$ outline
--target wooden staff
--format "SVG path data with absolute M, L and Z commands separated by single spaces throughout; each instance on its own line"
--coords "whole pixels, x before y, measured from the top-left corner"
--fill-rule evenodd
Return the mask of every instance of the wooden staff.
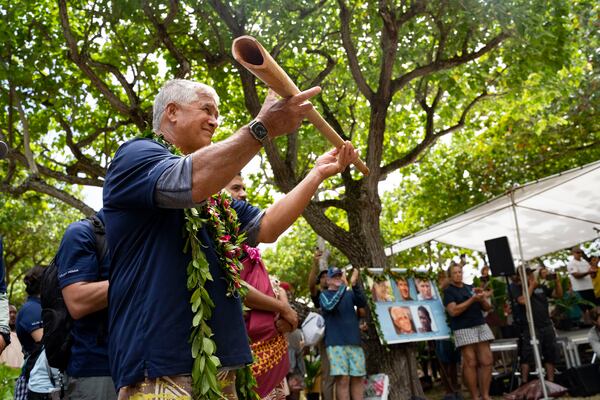
M 237 61 L 268 86 L 281 97 L 289 97 L 298 94 L 300 91 L 286 73 L 276 62 L 258 41 L 253 36 L 242 36 L 235 39 L 232 46 L 232 52 L 235 59 Z M 323 118 L 314 108 L 308 113 L 307 118 L 337 149 L 344 145 L 344 141 L 338 134 Z M 353 164 L 365 175 L 369 175 L 369 169 L 360 158 Z

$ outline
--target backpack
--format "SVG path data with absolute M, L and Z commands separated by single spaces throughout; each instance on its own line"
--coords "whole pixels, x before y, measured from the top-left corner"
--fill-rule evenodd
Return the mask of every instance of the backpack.
M 41 284 L 41 300 L 43 327 L 43 335 L 42 342 L 46 351 L 46 355 L 49 365 L 62 371 L 66 370 L 69 359 L 72 342 L 71 330 L 73 325 L 73 320 L 69 313 L 63 297 L 58 278 L 58 268 L 55 257 L 47 268 L 45 268 Z M 99 264 L 104 258 L 108 250 L 106 245 L 104 225 L 96 215 L 92 215 L 84 220 L 91 222 L 93 228 L 96 240 L 96 252 Z M 98 281 L 100 277 L 100 267 L 98 273 Z

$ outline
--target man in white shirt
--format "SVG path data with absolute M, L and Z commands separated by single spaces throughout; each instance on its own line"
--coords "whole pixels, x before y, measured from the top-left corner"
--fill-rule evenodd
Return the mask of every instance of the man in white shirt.
M 591 267 L 589 263 L 582 258 L 584 252 L 577 246 L 571 249 L 573 257 L 568 263 L 567 268 L 572 286 L 573 290 L 579 294 L 583 300 L 585 300 L 590 303 L 596 304 L 597 300 L 594 293 L 591 275 Z M 593 306 L 589 304 L 580 304 L 580 308 L 585 312 L 584 321 L 589 323 L 589 311 Z

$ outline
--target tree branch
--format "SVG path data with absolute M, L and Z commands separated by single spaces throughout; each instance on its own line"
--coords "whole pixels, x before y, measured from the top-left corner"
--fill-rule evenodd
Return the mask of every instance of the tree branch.
M 335 66 L 336 62 L 330 55 L 325 52 L 321 50 L 307 50 L 308 53 L 318 54 L 322 56 L 327 59 L 327 63 L 325 67 L 307 86 L 310 87 L 319 86 L 326 77 L 331 73 Z
M 312 201 L 308 205 L 303 213 L 303 215 L 316 233 L 320 236 L 339 249 L 343 249 L 348 252 L 347 256 L 351 257 L 353 248 L 356 252 L 360 252 L 359 246 L 354 246 L 355 240 L 351 234 L 338 226 L 325 216 L 323 208 Z
M 350 13 L 344 1 L 345 0 L 337 0 L 340 8 L 340 13 L 341 33 L 342 43 L 346 51 L 348 59 L 350 70 L 360 92 L 364 95 L 366 99 L 370 101 L 373 99 L 374 93 L 366 81 L 361 71 L 357 55 L 357 53 L 351 38 L 350 23 Z
M 71 206 L 81 211 L 84 215 L 88 216 L 94 214 L 94 210 L 83 202 L 72 195 L 62 190 L 56 188 L 50 185 L 38 178 L 30 177 L 23 182 L 20 186 L 14 187 L 7 184 L 1 183 L 0 188 L 1 192 L 9 193 L 14 196 L 19 196 L 28 191 L 33 191 L 46 194 L 58 199 Z
M 71 127 L 58 111 L 54 113 L 56 119 L 65 132 L 67 146 L 68 146 L 74 156 L 77 160 L 76 166 L 79 168 L 71 169 L 75 166 L 66 167 L 70 175 L 76 175 L 81 170 L 95 177 L 102 177 L 106 174 L 106 170 L 92 159 L 85 156 L 78 145 L 73 142 L 73 133 Z
M 35 161 L 33 155 L 30 144 L 31 135 L 30 134 L 29 123 L 24 110 L 21 103 L 19 95 L 15 92 L 13 97 L 19 116 L 21 123 L 23 127 L 23 142 L 26 161 L 27 161 L 27 165 L 31 172 L 31 176 L 38 176 L 39 172 Z
M 112 74 L 119 83 L 124 90 L 129 100 L 130 104 L 130 109 L 135 107 L 139 107 L 139 98 L 133 89 L 133 85 L 128 82 L 126 78 L 121 72 L 118 68 L 113 65 L 106 63 L 94 60 L 90 57 L 86 55 L 87 62 L 92 66 L 97 68 L 105 72 Z
M 86 136 L 77 142 L 76 145 L 81 148 L 81 147 L 85 147 L 90 145 L 102 134 L 113 132 L 124 126 L 125 126 L 130 124 L 134 122 L 130 119 L 125 120 L 116 121 L 115 125 L 110 126 L 106 126 L 102 128 L 96 128 L 94 132 Z
M 348 205 L 344 200 L 340 199 L 328 199 L 326 200 L 316 201 L 312 202 L 317 206 L 324 210 L 331 207 L 346 210 L 348 209 Z
M 510 37 L 509 33 L 503 32 L 488 42 L 485 46 L 474 52 L 466 53 L 444 60 L 437 60 L 427 65 L 415 68 L 415 69 L 393 80 L 392 85 L 392 93 L 395 93 L 413 80 L 419 77 L 426 76 L 439 71 L 448 69 L 467 63 L 480 57 L 498 47 L 506 38 Z
M 149 121 L 148 116 L 143 114 L 138 107 L 138 100 L 130 106 L 124 103 L 93 70 L 87 62 L 93 62 L 98 66 L 104 66 L 104 69 L 109 71 L 114 74 L 110 67 L 105 64 L 93 61 L 84 53 L 79 51 L 76 39 L 70 25 L 66 0 L 58 0 L 59 8 L 59 15 L 64 36 L 69 50 L 69 56 L 71 59 L 91 82 L 105 97 L 112 106 L 120 113 L 131 118 L 140 129 L 144 129 Z M 126 81 L 122 82 L 123 78 L 117 69 L 117 80 L 121 76 L 120 82 L 127 93 L 130 100 L 133 98 L 138 99 L 134 92 L 132 98 L 132 89 Z
M 465 108 L 462 113 L 460 117 L 458 122 L 454 125 L 450 127 L 437 132 L 435 135 L 436 137 L 440 137 L 460 129 L 463 128 L 466 122 L 466 117 L 470 110 L 480 101 L 486 98 L 498 96 L 494 94 L 488 94 L 487 92 L 483 92 L 472 100 Z
M 291 6 L 290 11 L 294 11 L 299 13 L 299 18 L 302 19 L 306 17 L 323 7 L 323 5 L 328 1 L 326 0 L 320 0 L 320 1 L 316 3 L 313 7 L 301 8 L 293 8 L 294 3 L 291 3 L 292 7 Z
M 230 7 L 219 0 L 207 0 L 225 23 L 233 34 L 234 38 L 241 36 L 245 34 L 244 21 L 239 21 Z
M 411 150 L 400 158 L 393 161 L 381 168 L 381 175 L 380 180 L 385 179 L 389 173 L 412 163 L 416 160 L 419 155 L 434 143 L 441 137 L 464 127 L 467 115 L 472 108 L 480 101 L 486 98 L 494 96 L 484 92 L 473 99 L 465 108 L 461 114 L 459 120 L 455 125 L 437 132 L 425 135 L 424 139 Z
M 322 95 L 317 98 L 318 103 L 322 105 L 323 117 L 334 129 L 340 136 L 344 140 L 349 140 L 349 137 L 345 133 L 340 122 L 334 114 Z
M 82 178 L 77 175 L 73 176 L 61 173 L 39 164 L 36 164 L 40 176 L 52 178 L 69 184 L 77 184 L 102 187 L 103 185 L 103 181 L 95 178 Z M 26 157 L 15 149 L 11 148 L 8 155 L 8 160 L 18 163 L 23 166 L 27 167 L 28 165 Z M 52 161 L 59 165 L 60 163 Z
M 168 33 L 167 28 L 170 23 L 174 20 L 179 8 L 178 0 L 170 0 L 169 3 L 170 6 L 168 15 L 162 22 L 157 19 L 150 5 L 148 0 L 143 0 L 143 6 L 144 12 L 155 28 L 157 32 L 159 40 L 163 43 L 170 53 L 178 62 L 178 69 L 175 75 L 178 78 L 184 78 L 190 73 L 191 67 L 190 63 L 186 56 L 176 46 Z

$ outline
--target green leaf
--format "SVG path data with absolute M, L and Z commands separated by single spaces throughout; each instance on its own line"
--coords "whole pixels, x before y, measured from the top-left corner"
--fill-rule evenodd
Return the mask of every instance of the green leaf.
M 213 354 L 215 350 L 215 345 L 213 341 L 209 338 L 205 337 L 204 339 L 203 337 L 203 352 L 207 355 L 209 356 Z
M 198 338 L 197 337 L 193 339 L 192 344 L 192 354 L 193 358 L 197 358 L 198 357 L 199 349 L 200 351 L 202 341 Z M 199 369 L 202 370 L 203 368 Z

